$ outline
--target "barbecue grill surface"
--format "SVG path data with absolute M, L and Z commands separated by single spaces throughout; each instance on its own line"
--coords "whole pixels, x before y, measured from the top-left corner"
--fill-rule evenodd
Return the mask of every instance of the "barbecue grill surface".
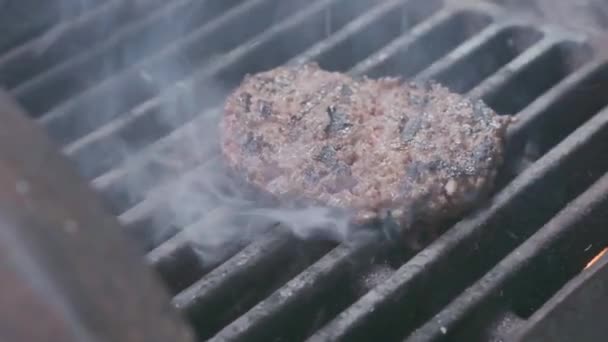
M 73 9 L 66 15 L 48 15 L 30 28 L 16 28 L 0 42 L 0 83 L 63 150 L 140 247 L 173 296 L 172 304 L 183 312 L 201 339 L 228 340 L 341 340 L 482 341 L 507 338 L 524 326 L 565 283 L 577 276 L 588 261 L 608 244 L 601 213 L 605 213 L 608 134 L 608 112 L 603 89 L 608 85 L 608 65 L 591 44 L 593 33 L 579 33 L 485 1 L 411 0 L 318 0 L 308 1 L 250 0 L 167 1 L 89 0 L 89 7 Z M 172 216 L 171 194 L 178 189 L 202 189 L 218 164 L 216 143 L 192 148 L 192 137 L 215 126 L 224 97 L 247 75 L 288 63 L 299 64 L 316 61 L 324 69 L 346 72 L 353 76 L 402 76 L 415 80 L 436 80 L 456 92 L 482 99 L 499 114 L 514 115 L 518 120 L 509 128 L 506 161 L 491 199 L 471 214 L 445 226 L 445 233 L 419 252 L 406 251 L 378 234 L 365 235 L 352 245 L 301 239 L 272 225 L 255 235 L 254 241 L 242 240 L 227 245 L 220 257 L 207 260 L 195 233 L 222 212 L 194 210 L 186 219 Z

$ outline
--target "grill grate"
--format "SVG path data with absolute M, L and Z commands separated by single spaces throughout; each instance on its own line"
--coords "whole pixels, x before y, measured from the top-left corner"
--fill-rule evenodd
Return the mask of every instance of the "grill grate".
M 173 304 L 187 315 L 201 338 L 224 340 L 400 340 L 486 340 L 522 323 L 608 242 L 596 221 L 606 206 L 608 160 L 601 157 L 608 146 L 608 114 L 602 90 L 608 83 L 608 65 L 593 56 L 587 37 L 502 11 L 498 6 L 483 2 L 459 4 L 437 0 L 357 0 L 288 1 L 270 0 L 147 1 L 109 0 L 74 18 L 51 27 L 45 34 L 13 48 L 0 57 L 0 80 L 73 159 L 83 175 L 97 189 L 109 208 L 146 249 L 148 262 L 158 270 L 174 297 Z M 149 228 L 168 215 L 166 193 L 176 186 L 196 187 L 204 169 L 217 167 L 216 146 L 202 146 L 195 156 L 184 154 L 180 147 L 217 118 L 223 97 L 246 75 L 285 63 L 297 64 L 315 60 L 324 68 L 371 76 L 399 75 L 419 79 L 436 79 L 456 91 L 483 99 L 500 114 L 517 114 L 518 122 L 510 129 L 507 161 L 491 203 L 453 226 L 416 256 L 373 236 L 354 246 L 302 241 L 271 228 L 254 242 L 226 252 L 226 260 L 200 260 L 188 235 L 214 214 L 191 218 L 184 228 L 169 220 L 165 234 L 150 239 Z M 125 185 L 145 173 L 152 176 L 139 180 L 142 190 L 135 193 Z M 361 286 L 362 278 L 379 278 L 377 286 Z M 217 79 L 227 88 L 208 90 Z M 176 19 L 184 22 L 178 29 L 167 29 Z M 167 71 L 169 61 L 180 61 L 179 66 Z M 115 144 L 117 140 L 129 147 L 129 154 Z M 99 107 L 99 100 L 108 98 L 111 105 Z M 167 123 L 167 112 L 178 119 Z M 36 51 L 52 39 L 42 54 Z M 165 162 L 169 156 L 180 164 Z

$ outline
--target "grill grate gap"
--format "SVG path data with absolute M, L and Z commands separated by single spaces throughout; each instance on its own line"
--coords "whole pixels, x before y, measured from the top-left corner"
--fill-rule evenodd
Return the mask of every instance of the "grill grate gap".
M 428 66 L 434 61 L 454 48 L 490 23 L 492 18 L 481 13 L 464 10 L 452 15 L 435 25 L 416 40 L 412 42 L 406 47 L 401 48 L 387 58 L 380 49 L 379 55 L 384 58 L 380 63 L 364 72 L 371 77 L 380 77 L 384 76 L 395 75 L 395 71 L 398 70 L 398 74 L 406 76 L 411 76 L 421 71 Z M 441 44 L 436 43 L 441 40 Z
M 503 29 L 476 49 L 453 65 L 450 69 L 446 69 L 436 75 L 434 79 L 450 88 L 453 92 L 466 93 L 481 81 L 493 74 L 528 48 L 539 40 L 543 36 L 540 32 L 532 28 L 514 26 Z
M 357 10 L 342 11 L 346 8 L 350 8 L 346 0 L 336 0 L 330 2 L 328 8 L 321 8 L 294 25 L 278 32 L 271 40 L 266 40 L 251 47 L 247 54 L 247 60 L 234 64 L 229 68 L 222 68 L 215 77 L 230 89 L 237 86 L 245 74 L 262 71 L 284 63 L 297 54 L 302 52 L 308 47 L 334 33 L 356 17 L 367 8 L 354 6 Z M 325 13 L 342 13 L 333 20 L 329 31 L 325 24 Z M 274 53 L 268 54 L 269 49 Z
M 517 113 L 538 96 L 560 81 L 589 59 L 588 47 L 572 42 L 562 42 L 554 45 L 533 61 L 514 78 L 508 86 L 498 87 L 483 96 L 484 101 L 499 113 L 504 114 Z M 502 94 L 510 94 L 506 97 Z
M 264 236 L 227 261 L 200 280 L 178 294 L 173 301 L 174 305 L 183 310 L 191 320 L 200 338 L 205 339 L 237 316 L 239 312 L 246 310 L 271 293 L 280 285 L 301 271 L 304 267 L 324 254 L 332 246 L 328 244 L 310 244 L 294 245 L 291 237 L 284 234 L 271 233 Z M 264 279 L 263 283 L 256 280 Z M 292 243 L 285 243 L 290 239 Z M 280 268 L 282 272 L 275 272 Z M 255 274 L 254 280 L 250 277 Z
M 85 3 L 59 4 L 49 1 L 41 2 L 37 0 L 22 0 L 18 1 L 4 1 L 0 4 L 2 7 L 0 14 L 0 31 L 4 34 L 0 38 L 0 54 L 7 53 L 33 40 L 51 30 L 64 22 L 76 17 L 84 11 L 90 10 L 109 1 L 106 0 L 89 0 Z
M 224 1 L 212 0 L 202 2 L 183 0 L 169 4 L 141 20 L 117 33 L 87 53 L 66 61 L 43 73 L 16 88 L 11 92 L 34 117 L 39 117 L 68 98 L 76 95 L 100 81 L 156 51 L 169 42 L 201 25 L 231 6 L 235 5 L 237 0 Z M 180 27 L 172 25 L 176 17 L 183 18 Z
M 371 16 L 369 11 L 359 18 L 370 18 L 374 21 L 363 26 L 359 24 L 354 33 L 350 32 L 349 37 L 334 45 L 330 49 L 315 56 L 316 62 L 323 68 L 327 70 L 332 70 L 345 71 L 352 67 L 355 63 L 365 58 L 388 43 L 393 39 L 412 28 L 437 10 L 440 5 L 440 0 L 426 1 L 411 0 L 409 1 L 392 1 L 396 3 L 402 3 L 397 8 L 382 7 L 378 6 L 378 9 L 388 8 L 379 15 L 375 15 Z M 355 20 L 350 24 L 358 24 Z
M 70 21 L 59 24 L 38 37 L 8 52 L 0 58 L 0 81 L 6 88 L 11 89 L 52 67 L 64 61 L 87 51 L 94 44 L 129 23 L 137 17 L 145 16 L 149 12 L 165 2 L 161 0 L 156 0 L 137 3 L 121 0 L 108 1 L 94 10 L 90 8 L 80 16 Z
M 145 110 L 131 109 L 136 105 L 156 95 L 182 78 L 191 74 L 193 68 L 201 68 L 226 52 L 272 25 L 274 18 L 272 10 L 278 0 L 251 0 L 233 8 L 222 15 L 177 40 L 173 41 L 156 54 L 132 66 L 123 72 L 113 75 L 94 87 L 71 99 L 42 118 L 45 125 L 55 140 L 63 144 L 70 143 L 66 148 L 66 152 L 78 158 L 80 154 L 84 154 L 89 145 L 103 142 L 134 121 L 147 114 Z M 259 20 L 251 20 L 246 27 L 237 24 L 244 15 L 254 15 Z M 97 106 L 99 99 L 106 97 L 117 99 L 110 106 Z M 212 39 L 221 33 L 222 39 Z M 177 61 L 185 61 L 180 65 Z

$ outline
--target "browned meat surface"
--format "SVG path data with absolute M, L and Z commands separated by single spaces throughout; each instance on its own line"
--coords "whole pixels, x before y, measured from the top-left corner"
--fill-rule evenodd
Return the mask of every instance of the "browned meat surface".
M 250 183 L 280 199 L 305 198 L 331 206 L 353 209 L 358 222 L 389 214 L 405 226 L 409 226 L 413 220 L 432 223 L 459 215 L 470 208 L 490 190 L 503 157 L 504 134 L 509 121 L 508 117 L 500 117 L 480 101 L 474 101 L 453 93 L 438 84 L 416 85 L 389 78 L 376 80 L 367 79 L 355 80 L 346 75 L 322 70 L 314 64 L 304 66 L 282 67 L 247 77 L 228 99 L 221 124 L 221 147 L 227 163 Z

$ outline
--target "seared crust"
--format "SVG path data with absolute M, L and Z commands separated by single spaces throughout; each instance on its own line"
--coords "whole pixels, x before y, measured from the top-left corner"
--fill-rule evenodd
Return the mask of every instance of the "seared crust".
M 221 148 L 228 165 L 245 178 L 249 183 L 281 200 L 303 198 L 331 206 L 354 210 L 356 222 L 361 222 L 389 213 L 406 226 L 415 221 L 434 222 L 457 216 L 469 209 L 490 190 L 502 161 L 505 130 L 509 122 L 508 117 L 500 117 L 484 104 L 450 92 L 441 85 L 404 83 L 392 78 L 355 80 L 344 74 L 324 71 L 312 64 L 302 66 L 282 67 L 247 77 L 227 100 L 221 123 Z

